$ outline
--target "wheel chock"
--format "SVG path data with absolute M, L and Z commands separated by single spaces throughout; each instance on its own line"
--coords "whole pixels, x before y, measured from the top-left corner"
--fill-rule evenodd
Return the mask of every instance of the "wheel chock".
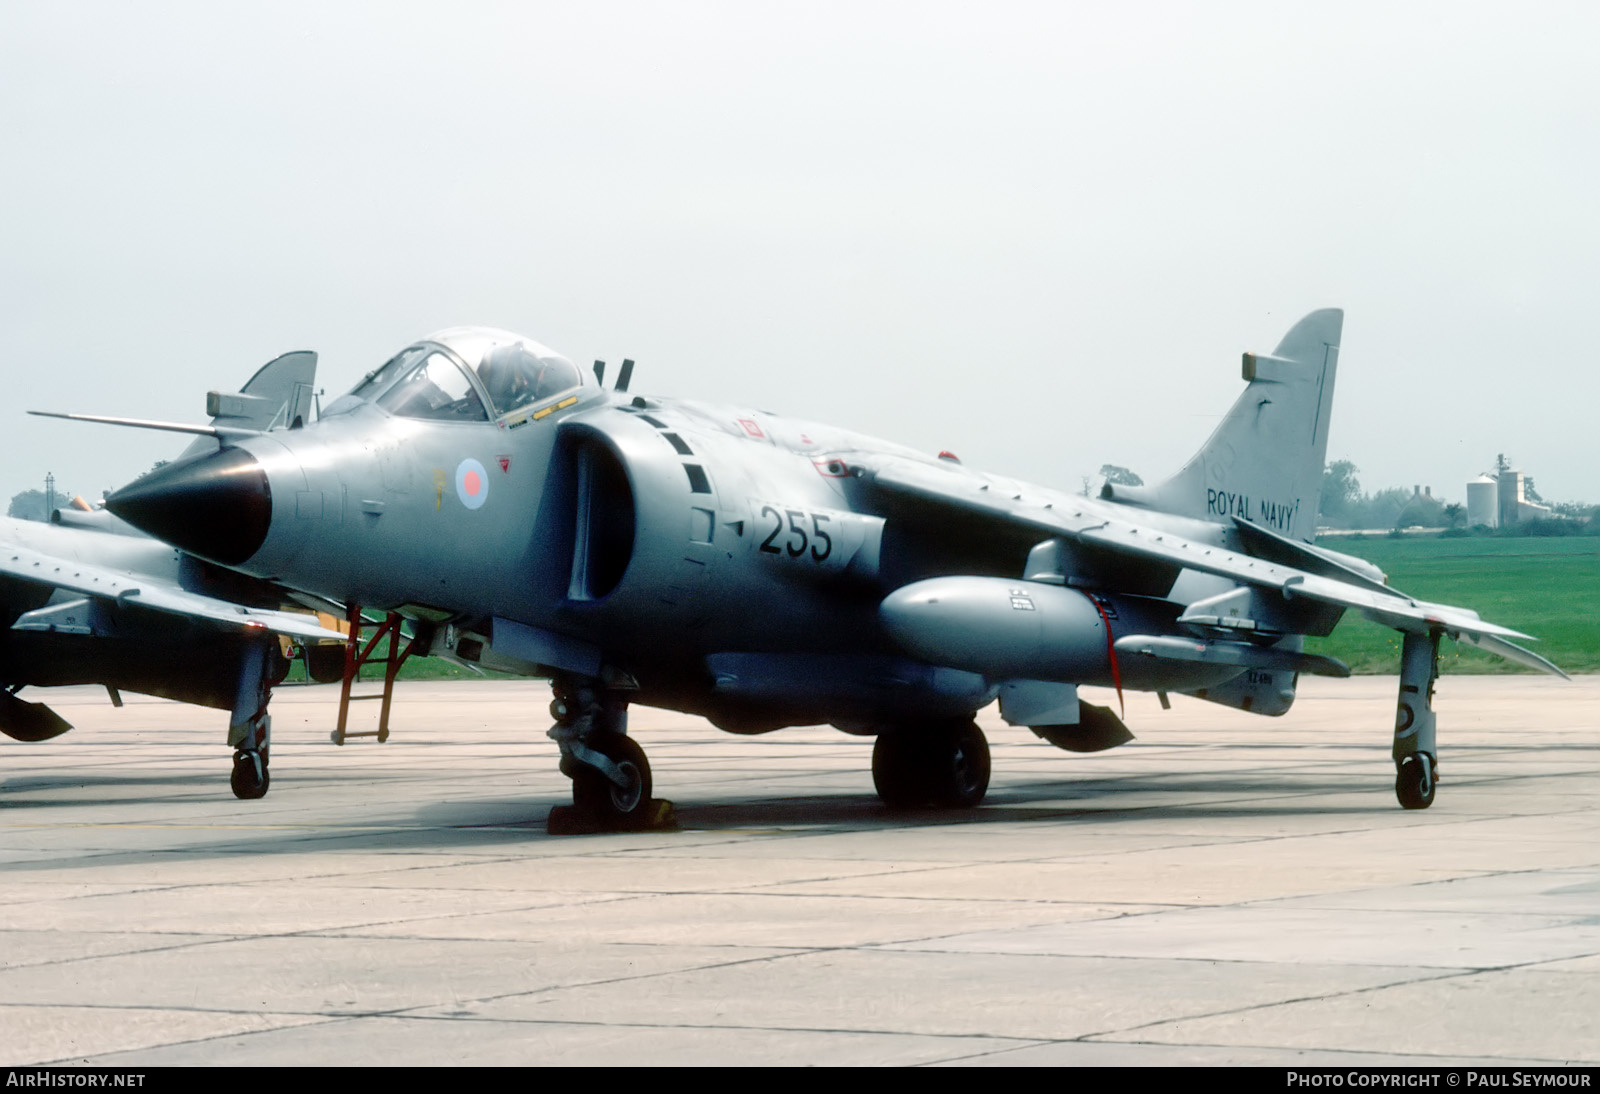
M 577 835 L 616 832 L 670 831 L 678 828 L 674 804 L 668 800 L 652 798 L 631 816 L 623 818 L 603 815 L 593 810 L 582 809 L 574 805 L 560 805 L 552 808 L 547 819 L 547 833 L 551 835 Z

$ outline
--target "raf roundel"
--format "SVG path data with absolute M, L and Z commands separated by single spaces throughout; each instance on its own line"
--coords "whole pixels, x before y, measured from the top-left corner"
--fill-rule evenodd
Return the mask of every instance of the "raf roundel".
M 466 458 L 458 466 L 455 473 L 455 487 L 457 495 L 462 504 L 471 511 L 481 508 L 486 501 L 489 489 L 489 478 L 483 465 L 475 459 Z

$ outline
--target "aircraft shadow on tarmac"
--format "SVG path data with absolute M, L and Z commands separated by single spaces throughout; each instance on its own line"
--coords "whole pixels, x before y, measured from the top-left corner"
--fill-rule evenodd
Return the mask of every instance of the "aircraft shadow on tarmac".
M 14 810 L 57 808 L 83 808 L 91 802 L 80 792 L 87 790 L 99 792 L 92 800 L 93 804 L 123 806 L 145 804 L 153 807 L 217 800 L 216 780 L 188 774 L 161 775 L 136 773 L 75 775 L 58 773 L 36 775 L 13 774 L 0 779 L 0 810 Z M 153 792 L 148 794 L 112 794 L 119 788 L 143 788 Z M 162 788 L 174 788 L 179 793 L 153 793 Z M 71 790 L 71 795 L 58 797 L 42 796 Z
M 1193 803 L 1153 804 L 1123 807 L 1089 798 L 1074 804 L 1023 805 L 989 804 L 980 810 L 957 813 L 943 810 L 890 810 L 871 797 L 838 797 L 731 803 L 726 805 L 695 803 L 679 807 L 680 824 L 685 830 L 712 831 L 725 828 L 768 827 L 869 828 L 942 827 L 1070 821 L 1077 818 L 1093 818 L 1099 821 L 1181 815 L 1195 818 L 1367 814 L 1388 811 L 1386 798 L 1376 798 L 1371 807 L 1315 807 L 1275 798 L 1271 802 L 1255 801 L 1213 805 Z
M 993 791 L 982 808 L 968 810 L 888 808 L 872 794 L 848 793 L 762 798 L 702 796 L 676 800 L 678 823 L 683 831 L 710 831 L 756 827 L 886 829 L 1032 823 L 1090 817 L 1100 820 L 1160 816 L 1219 817 L 1389 814 L 1388 796 L 1375 790 L 1370 805 L 1333 805 L 1324 796 L 1365 789 L 1365 782 L 1343 778 L 1296 775 L 1279 781 L 1185 774 L 1178 776 L 1132 776 L 1087 782 L 1053 781 L 1010 783 Z M 529 799 L 501 803 L 459 801 L 419 807 L 415 815 L 424 825 L 452 828 L 543 827 L 548 806 L 566 802 Z M 1149 795 L 1178 796 L 1182 800 L 1152 801 Z M 501 816 L 469 819 L 480 810 Z
M 1186 801 L 1117 805 L 1119 795 L 1101 783 L 1098 789 L 1068 785 L 1075 801 L 1062 802 L 1062 783 L 1036 783 L 1038 805 L 1026 805 L 1036 797 L 1014 788 L 977 810 L 890 810 L 868 793 L 718 802 L 704 799 L 681 803 L 679 829 L 645 834 L 654 839 L 783 828 L 791 834 L 1022 824 L 1091 820 L 1100 824 L 1156 818 L 1203 819 L 1273 818 L 1308 815 L 1373 816 L 1391 814 L 1385 795 L 1373 793 L 1371 805 L 1340 805 L 1303 801 L 1304 793 L 1314 788 L 1348 790 L 1343 784 L 1298 782 L 1293 788 L 1229 780 L 1184 788 Z M 499 850 L 534 842 L 575 840 L 574 849 L 602 850 L 610 835 L 550 836 L 544 831 L 549 809 L 565 800 L 535 797 L 523 799 L 490 798 L 423 805 L 405 814 L 377 806 L 368 819 L 348 816 L 336 823 L 296 823 L 295 813 L 276 813 L 254 828 L 218 815 L 191 822 L 168 818 L 173 838 L 138 850 L 73 848 L 43 857 L 6 862 L 7 871 L 86 869 L 159 859 L 195 861 L 313 853 Z M 1131 779 L 1117 782 L 1120 791 L 1172 792 L 1162 779 Z M 26 807 L 82 805 L 82 800 L 20 803 L 10 817 L 15 822 Z M 1251 795 L 1247 800 L 1195 801 L 1195 795 Z M 154 806 L 171 806 L 174 797 L 146 798 Z M 617 834 L 617 840 L 637 841 L 641 833 Z
M 886 827 L 972 825 L 1036 822 L 1090 815 L 1100 819 L 1154 815 L 1215 816 L 1266 816 L 1389 811 L 1385 798 L 1375 792 L 1371 805 L 1331 805 L 1324 796 L 1367 788 L 1365 780 L 1301 773 L 1274 778 L 1182 773 L 1013 782 L 994 788 L 983 807 L 970 810 L 890 809 L 868 792 L 766 798 L 699 796 L 676 801 L 680 827 L 696 830 L 758 826 Z M 84 808 L 86 799 L 123 808 L 146 806 L 161 809 L 215 798 L 214 786 L 189 774 L 95 773 L 7 776 L 0 784 L 0 807 L 15 820 L 25 811 Z M 374 803 L 369 823 L 373 828 L 416 828 L 432 833 L 425 842 L 439 843 L 439 829 L 543 828 L 551 806 L 568 804 L 566 798 L 535 795 L 524 798 L 491 798 L 422 804 L 402 818 L 383 802 Z M 339 776 L 304 773 L 280 783 L 280 792 L 295 785 L 341 782 Z M 293 817 L 274 812 L 264 823 L 293 823 Z M 341 825 L 362 828 L 363 820 L 346 814 Z M 142 796 L 135 787 L 157 792 Z

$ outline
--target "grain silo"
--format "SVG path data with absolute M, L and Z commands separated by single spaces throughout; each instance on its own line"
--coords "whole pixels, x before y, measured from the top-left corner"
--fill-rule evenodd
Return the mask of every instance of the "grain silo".
M 1499 522 L 1498 481 L 1484 473 L 1466 484 L 1468 523 L 1473 526 L 1482 524 L 1491 527 L 1497 527 Z

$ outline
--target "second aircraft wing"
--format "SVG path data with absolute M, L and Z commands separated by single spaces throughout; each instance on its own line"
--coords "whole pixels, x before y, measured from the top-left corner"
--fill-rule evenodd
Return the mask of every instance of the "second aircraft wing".
M 247 607 L 186 590 L 168 580 L 60 557 L 13 543 L 0 543 L 0 577 L 59 588 L 97 598 L 235 627 L 256 628 L 303 639 L 345 640 L 343 633 L 322 627 L 312 615 Z M 17 629 L 53 629 L 49 613 L 56 611 L 58 606 L 42 608 L 22 615 L 13 626 Z

